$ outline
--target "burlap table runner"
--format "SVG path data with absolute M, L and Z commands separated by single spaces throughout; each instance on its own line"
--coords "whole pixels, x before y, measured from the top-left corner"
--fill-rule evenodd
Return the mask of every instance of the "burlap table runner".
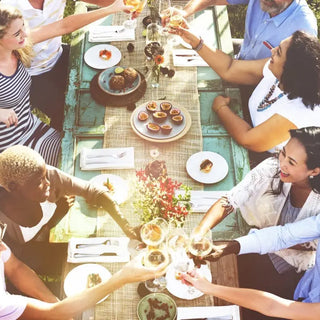
M 126 107 L 114 107 L 106 106 L 105 119 L 105 126 L 104 147 L 135 147 L 135 169 L 145 168 L 146 164 L 153 160 L 151 154 L 154 150 L 159 154 L 156 160 L 165 160 L 169 176 L 178 181 L 190 186 L 193 190 L 202 189 L 203 185 L 191 179 L 186 172 L 186 161 L 193 154 L 202 150 L 202 136 L 200 118 L 200 107 L 197 86 L 197 67 L 175 67 L 176 74 L 172 79 L 160 75 L 160 85 L 158 89 L 152 89 L 148 81 L 149 74 L 145 72 L 146 60 L 143 50 L 145 46 L 145 39 L 142 35 L 143 26 L 142 19 L 149 13 L 146 7 L 143 12 L 138 18 L 138 26 L 136 30 L 136 39 L 133 43 L 135 47 L 134 51 L 129 53 L 127 49 L 128 42 L 112 42 L 122 53 L 121 65 L 125 67 L 134 67 L 146 76 L 147 88 L 145 95 L 136 103 L 137 107 L 144 102 L 163 98 L 172 102 L 176 105 L 185 107 L 189 111 L 192 121 L 191 127 L 187 134 L 179 140 L 168 143 L 157 143 L 146 141 L 135 134 L 131 127 L 130 121 L 131 113 Z M 136 308 L 140 298 L 137 292 L 137 284 L 131 284 L 115 292 L 103 303 L 97 305 L 95 319 L 137 319 Z M 98 218 L 97 236 L 119 236 L 119 228 L 108 215 L 101 212 Z M 187 301 L 175 298 L 179 306 L 213 305 L 213 297 L 204 296 L 192 301 Z M 125 204 L 121 205 L 122 212 L 133 225 L 139 224 L 139 218 L 133 212 L 131 196 Z M 130 186 L 134 189 L 135 170 L 109 170 L 104 172 L 119 175 L 129 181 Z M 186 223 L 186 229 L 190 230 L 202 216 L 191 214 Z M 128 15 L 121 13 L 116 15 L 113 20 L 113 25 L 121 25 Z M 120 269 L 122 264 L 115 263 L 106 265 L 112 274 Z M 168 51 L 165 55 L 168 67 L 173 68 L 171 56 L 168 62 Z M 130 189 L 129 196 L 133 194 L 134 190 Z

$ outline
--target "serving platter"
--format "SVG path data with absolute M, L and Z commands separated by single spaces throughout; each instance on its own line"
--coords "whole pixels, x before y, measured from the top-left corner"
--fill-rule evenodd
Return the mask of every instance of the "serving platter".
M 137 90 L 138 89 L 141 82 L 141 76 L 139 72 L 137 72 L 137 77 L 130 87 L 126 87 L 123 89 L 119 90 L 115 90 L 111 89 L 109 83 L 110 79 L 114 74 L 115 76 L 115 69 L 119 67 L 120 66 L 113 66 L 101 72 L 98 78 L 98 85 L 102 91 L 114 96 L 123 96 L 131 93 Z M 124 69 L 126 68 L 124 67 L 120 67 Z
M 183 116 L 183 120 L 181 124 L 176 124 L 172 121 L 170 116 L 162 123 L 158 124 L 161 125 L 169 124 L 172 126 L 172 130 L 169 134 L 165 134 L 161 132 L 152 132 L 147 129 L 147 123 L 156 123 L 152 117 L 152 113 L 147 112 L 146 106 L 150 101 L 144 103 L 137 107 L 132 114 L 130 120 L 131 126 L 133 130 L 137 135 L 146 140 L 154 142 L 163 143 L 174 141 L 179 139 L 185 135 L 190 129 L 192 120 L 190 114 L 187 109 L 172 102 L 167 100 L 165 101 L 155 101 L 157 104 L 157 110 L 155 111 L 160 111 L 160 103 L 165 102 L 170 102 L 173 108 L 181 109 L 181 115 Z M 143 121 L 139 120 L 138 116 L 141 111 L 144 111 L 148 113 L 149 117 L 147 120 Z

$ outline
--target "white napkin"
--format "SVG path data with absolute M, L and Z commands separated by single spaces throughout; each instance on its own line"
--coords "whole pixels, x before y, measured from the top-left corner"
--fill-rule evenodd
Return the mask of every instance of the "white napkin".
M 110 148 L 94 149 L 82 148 L 80 155 L 80 166 L 81 170 L 91 170 L 114 169 L 127 169 L 134 168 L 134 147 L 129 147 L 125 148 Z M 123 157 L 117 158 L 116 155 L 123 154 L 121 153 L 125 153 Z
M 127 29 L 122 26 L 103 26 L 99 25 L 97 26 L 92 26 L 89 30 L 89 34 L 88 41 L 91 42 L 100 42 L 121 41 L 131 41 L 135 40 L 135 30 L 133 29 Z
M 174 49 L 173 51 L 172 49 L 174 67 L 175 66 L 208 66 L 208 65 L 199 55 L 196 51 L 189 49 Z
M 71 238 L 68 244 L 68 256 L 67 261 L 70 263 L 97 262 L 126 262 L 130 260 L 130 255 L 128 249 L 129 238 L 125 237 L 97 237 L 95 238 Z M 106 244 L 104 242 L 108 240 L 110 241 Z M 85 245 L 90 244 L 90 247 Z M 111 254 L 109 255 L 102 255 L 104 254 Z
M 210 207 L 219 199 L 223 196 L 227 195 L 228 191 L 198 191 L 194 190 L 196 191 L 191 191 L 191 199 L 190 201 L 192 206 L 192 210 L 195 212 L 207 212 Z M 177 196 L 179 193 L 183 193 L 185 192 L 179 190 L 175 192 Z

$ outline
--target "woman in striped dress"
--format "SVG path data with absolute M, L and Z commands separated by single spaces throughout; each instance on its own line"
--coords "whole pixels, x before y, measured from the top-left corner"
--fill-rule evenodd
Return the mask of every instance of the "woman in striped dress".
M 30 104 L 30 93 L 31 79 L 25 68 L 30 65 L 30 61 L 32 56 L 32 48 L 31 43 L 35 44 L 54 37 L 69 33 L 107 15 L 120 11 L 128 10 L 132 7 L 124 5 L 122 0 L 116 0 L 112 5 L 86 13 L 77 15 L 70 16 L 57 22 L 27 32 L 22 15 L 19 10 L 12 7 L 0 4 L 0 153 L 10 146 L 20 144 L 28 146 L 39 152 L 48 164 L 56 166 L 57 165 L 61 142 L 60 133 L 54 129 L 41 122 L 36 116 L 31 113 Z

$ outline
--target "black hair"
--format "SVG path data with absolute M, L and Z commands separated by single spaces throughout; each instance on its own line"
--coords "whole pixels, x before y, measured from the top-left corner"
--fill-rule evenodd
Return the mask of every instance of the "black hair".
M 310 107 L 313 111 L 314 106 L 320 103 L 320 45 L 319 40 L 315 37 L 311 36 L 304 32 L 301 31 L 297 31 L 293 33 L 286 55 L 286 59 L 281 78 L 281 83 L 283 84 L 284 92 L 288 94 L 289 99 L 301 98 L 306 107 Z

